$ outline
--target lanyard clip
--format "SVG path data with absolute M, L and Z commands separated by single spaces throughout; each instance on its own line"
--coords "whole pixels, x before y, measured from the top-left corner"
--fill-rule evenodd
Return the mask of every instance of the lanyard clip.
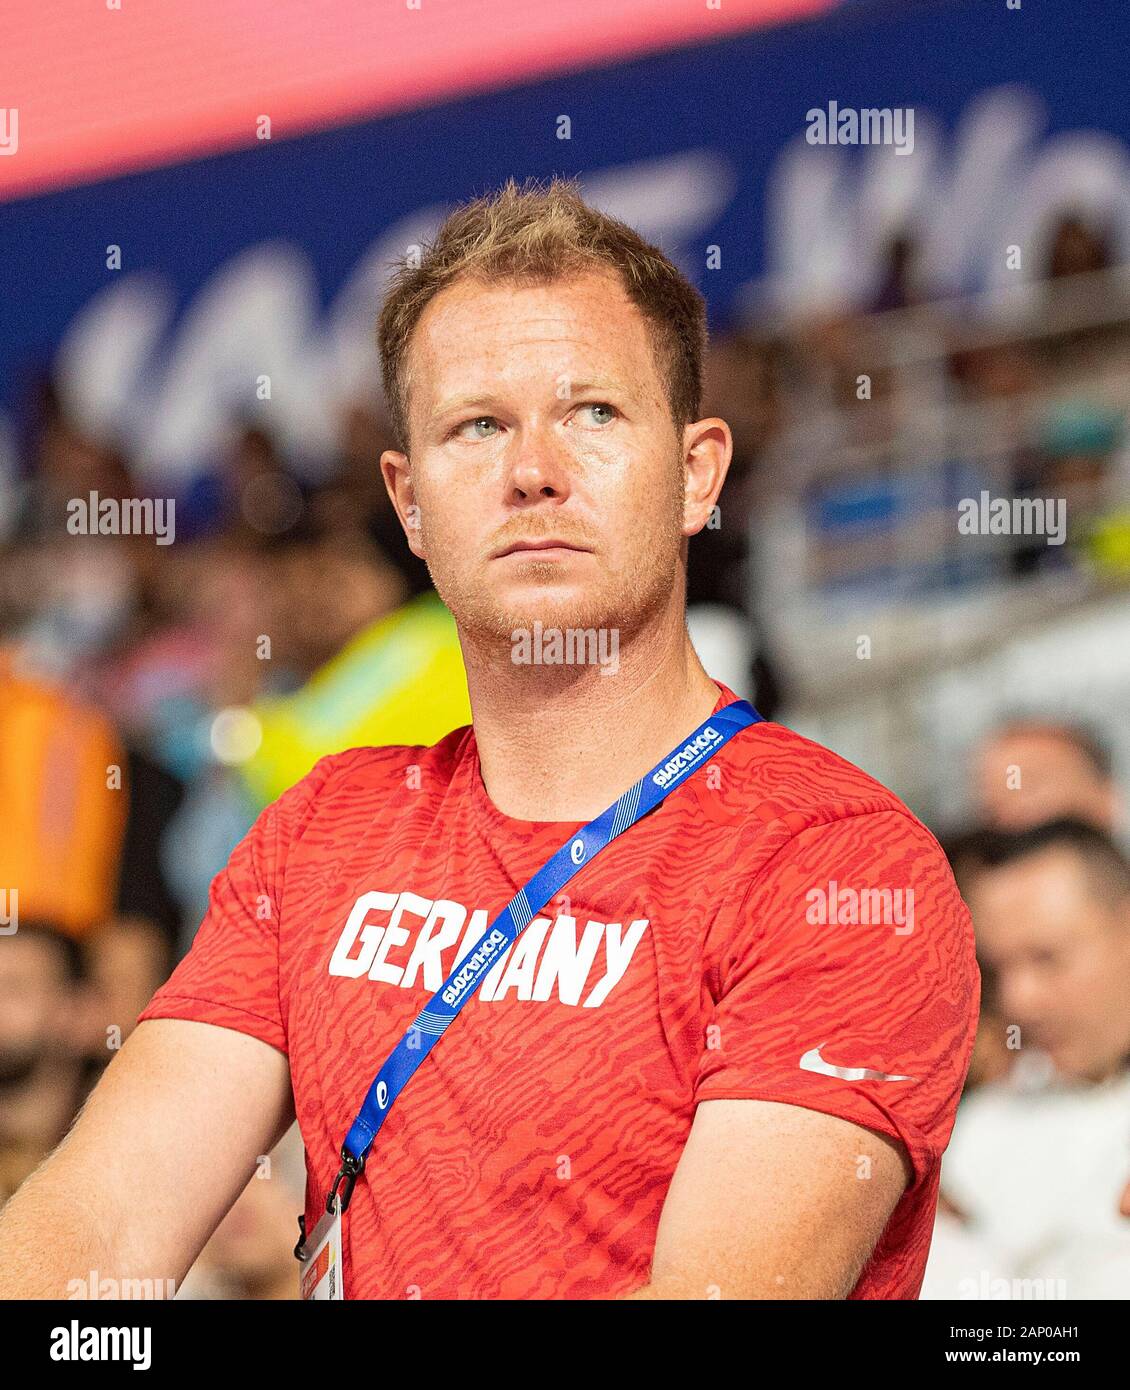
M 343 1146 L 341 1152 L 342 1164 L 327 1198 L 326 1207 L 327 1212 L 334 1213 L 334 1202 L 340 1188 L 339 1211 L 344 1212 L 348 1207 L 357 1178 L 364 1172 L 365 1158 L 356 1158 Z

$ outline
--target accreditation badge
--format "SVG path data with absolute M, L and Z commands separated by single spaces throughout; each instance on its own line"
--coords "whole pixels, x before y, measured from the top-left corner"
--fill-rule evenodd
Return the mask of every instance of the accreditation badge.
M 342 1215 L 338 1199 L 333 1197 L 333 1210 L 324 1213 L 305 1245 L 305 1253 L 301 1260 L 300 1295 L 303 1300 L 344 1300 L 344 1286 L 342 1243 Z

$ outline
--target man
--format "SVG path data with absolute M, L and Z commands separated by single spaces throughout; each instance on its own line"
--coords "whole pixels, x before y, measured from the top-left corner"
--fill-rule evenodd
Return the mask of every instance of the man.
M 1076 818 L 1118 836 L 1122 809 L 1109 749 L 1098 736 L 1082 726 L 1034 716 L 1019 716 L 1006 721 L 986 735 L 977 748 L 973 760 L 974 799 L 980 824 L 993 830 L 1018 831 L 1060 818 Z M 981 1018 L 968 1081 L 970 1088 L 988 1079 L 1002 1080 L 1018 1055 L 1007 1047 L 1007 1023 L 1000 1015 L 992 974 L 982 963 Z M 975 828 L 953 841 L 950 858 L 959 887 L 964 893 L 964 874 L 976 872 L 984 831 Z
M 86 1060 L 94 1041 L 97 1019 L 86 977 L 86 967 L 80 943 L 51 923 L 20 921 L 16 933 L 0 936 L 0 1201 L 5 1200 L 58 1143 L 80 1107 L 88 1084 Z
M 151 1004 L 67 1142 L 0 1219 L 0 1293 L 54 1290 L 79 1252 L 179 1278 L 287 1120 L 291 1087 L 308 1157 L 307 1230 L 323 1210 L 345 1135 L 377 1070 L 433 993 L 531 874 L 733 697 L 705 674 L 687 638 L 683 613 L 688 539 L 706 524 L 724 481 L 732 443 L 724 420 L 697 417 L 705 325 L 703 300 L 667 259 L 625 226 L 589 209 L 568 185 L 524 191 L 513 186 L 454 213 L 422 260 L 396 275 L 379 324 L 386 393 L 401 449 L 382 454 L 383 476 L 406 532 L 459 626 L 474 722 L 430 748 L 359 749 L 327 758 L 265 813 L 218 878 L 193 950 Z M 713 760 L 582 870 L 524 932 L 423 1063 L 383 1127 L 345 1215 L 344 1287 L 351 1298 L 913 1298 L 921 1281 L 943 1151 L 972 1045 L 978 987 L 970 923 L 938 845 L 892 794 L 836 756 L 773 724 L 737 733 Z M 583 662 L 563 663 L 562 633 L 592 634 Z M 75 1227 L 68 1195 L 98 1217 Z
M 1004 1269 L 1014 1280 L 1040 1280 L 1045 1297 L 1126 1297 L 1130 1292 L 1130 1232 L 1117 1215 L 1130 1143 L 1130 863 L 1106 833 L 1079 821 L 1061 820 L 1009 835 L 985 836 L 968 891 L 981 953 L 997 979 L 1000 1013 L 1014 1033 L 1017 1062 L 1007 1079 L 981 1086 L 962 1103 L 944 1169 L 945 1190 L 976 1232 L 999 1253 Z

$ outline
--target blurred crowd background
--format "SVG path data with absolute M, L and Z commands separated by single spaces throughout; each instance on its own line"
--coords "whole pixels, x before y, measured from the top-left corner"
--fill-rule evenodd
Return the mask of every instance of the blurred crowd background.
M 745 219 L 687 237 L 671 205 L 702 194 L 692 164 L 654 182 L 630 174 L 620 194 L 592 153 L 548 149 L 503 173 L 579 172 L 610 209 L 667 240 L 708 296 L 713 327 L 703 412 L 731 422 L 736 453 L 718 517 L 690 544 L 689 625 L 707 669 L 773 717 L 831 746 L 895 788 L 941 839 L 973 914 L 985 987 L 980 1035 L 950 1149 L 925 1298 L 1121 1298 L 1130 1295 L 1130 612 L 1130 123 L 1057 162 L 1052 196 L 990 251 L 1018 273 L 954 281 L 939 272 L 936 226 L 911 198 L 871 208 L 870 272 L 773 289 L 772 177 L 753 128 L 739 131 L 734 158 L 764 167 Z M 233 308 L 230 339 L 188 408 L 155 392 L 130 411 L 127 373 L 107 385 L 115 330 L 130 337 L 130 321 L 77 299 L 51 328 L 17 293 L 5 327 L 9 378 L 0 433 L 0 1111 L 0 1201 L 58 1141 L 152 992 L 191 943 L 213 876 L 261 809 L 328 752 L 362 743 L 431 742 L 470 717 L 454 628 L 400 534 L 376 466 L 391 441 L 370 342 L 303 423 L 248 371 L 259 331 Z M 183 1286 L 181 1297 L 293 1298 L 303 1153 L 293 1132 L 258 1171 Z M 116 185 L 120 222 L 92 236 L 129 247 L 129 214 L 163 225 L 170 265 L 185 253 L 167 195 L 237 157 L 201 155 L 156 186 L 123 179 L 17 194 L 0 212 L 0 230 L 29 239 L 19 217 L 67 216 L 68 236 Z M 817 74 L 793 101 L 801 119 L 831 48 L 859 50 L 894 20 L 890 6 L 857 4 L 793 25 L 757 29 L 752 9 L 729 60 L 753 82 L 773 67 L 775 41 Z M 74 502 L 174 499 L 175 536 L 76 533 Z M 1063 537 L 959 527 L 962 500 L 1057 499 L 1065 507 Z M 919 44 L 908 73 L 865 92 L 874 106 L 922 98 L 922 130 L 941 80 Z M 582 117 L 597 96 L 568 71 L 521 99 Z M 437 175 L 424 224 L 435 223 L 451 200 L 496 181 L 485 169 Z M 908 44 L 920 26 L 975 24 L 969 4 L 926 1 L 899 17 Z M 1065 129 L 1089 122 L 1039 85 L 1050 74 L 1017 42 L 1030 87 Z M 195 407 L 217 422 L 189 452 L 161 414 Z M 466 104 L 421 115 L 420 139 L 475 126 Z M 372 236 L 392 215 L 341 185 L 335 197 Z M 718 290 L 705 271 L 711 248 L 748 262 Z M 355 284 L 356 316 L 372 332 L 380 277 Z M 720 58 L 721 45 L 665 54 L 677 73 Z M 378 163 L 387 137 L 380 120 L 351 128 Z M 950 100 L 960 114 L 996 81 L 987 71 Z M 1012 97 L 995 114 L 1003 147 L 1019 77 L 1004 71 Z M 1075 21 L 1103 13 L 1084 0 Z

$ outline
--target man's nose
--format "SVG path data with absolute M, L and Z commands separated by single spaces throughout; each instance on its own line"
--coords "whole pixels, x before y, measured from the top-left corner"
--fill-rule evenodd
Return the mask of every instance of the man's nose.
M 520 436 L 508 462 L 507 499 L 514 506 L 528 506 L 545 500 L 564 501 L 568 496 L 572 487 L 570 462 L 559 446 L 541 430 L 529 430 Z
M 1034 971 L 1020 966 L 1003 973 L 1000 982 L 1000 998 L 1005 1014 L 1022 1025 L 1036 1023 L 1046 1016 L 1051 1002 L 1047 988 L 1041 983 Z

